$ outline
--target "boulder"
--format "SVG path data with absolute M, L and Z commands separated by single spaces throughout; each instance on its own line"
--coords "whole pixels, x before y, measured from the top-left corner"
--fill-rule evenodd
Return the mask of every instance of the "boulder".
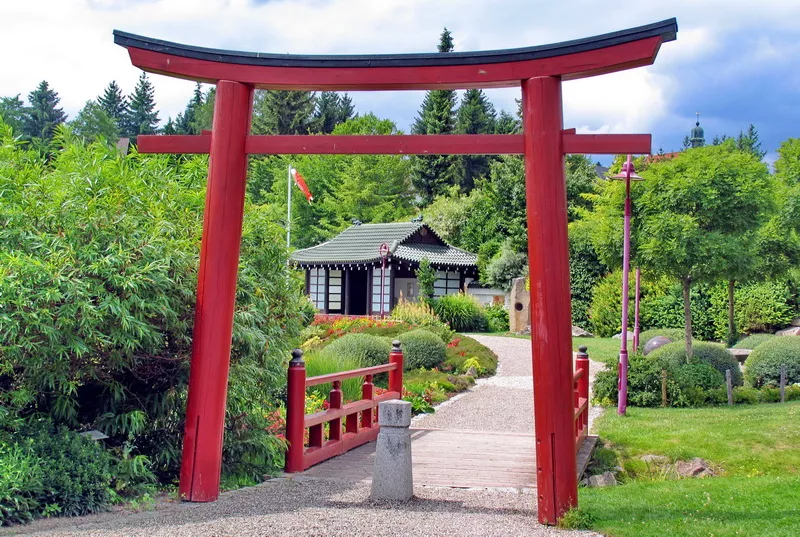
M 634 339 L 634 334 L 631 330 L 627 332 L 627 337 L 628 341 L 633 341 Z M 618 333 L 613 336 L 611 336 L 615 339 L 621 339 L 622 336 L 621 333 Z
M 715 472 L 710 467 L 706 461 L 700 458 L 695 458 L 689 461 L 677 461 L 675 464 L 675 470 L 678 475 L 682 477 L 703 477 L 714 476 Z
M 650 454 L 640 456 L 640 460 L 652 465 L 660 465 L 667 464 L 671 461 L 668 457 L 660 455 Z
M 791 327 L 777 332 L 776 333 L 777 336 L 800 336 L 800 327 Z
M 613 486 L 617 485 L 616 479 L 613 473 L 609 471 L 602 474 L 590 476 L 588 482 L 588 487 L 602 487 Z
M 591 333 L 577 326 L 573 325 L 572 326 L 572 337 L 593 337 L 595 336 Z
M 798 318 L 794 318 L 791 322 L 790 325 L 794 327 L 800 327 L 800 317 L 796 317 Z
M 645 356 L 649 354 L 659 348 L 672 342 L 669 338 L 662 336 L 655 336 L 646 342 L 643 349 L 643 353 Z
M 509 314 L 509 328 L 511 332 L 519 333 L 523 331 L 526 326 L 530 325 L 530 293 L 525 288 L 525 278 L 521 277 L 513 279 L 509 299 L 510 303 Z

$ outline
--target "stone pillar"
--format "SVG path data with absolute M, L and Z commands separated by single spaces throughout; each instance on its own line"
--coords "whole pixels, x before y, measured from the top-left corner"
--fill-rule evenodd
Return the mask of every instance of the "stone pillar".
M 520 332 L 526 329 L 530 324 L 530 294 L 525 288 L 525 277 L 513 279 L 510 297 L 509 320 L 509 328 L 511 332 Z
M 379 419 L 380 431 L 377 439 L 376 454 L 372 484 L 371 497 L 377 500 L 391 500 L 408 501 L 413 494 L 412 459 L 410 430 L 411 414 L 411 403 L 399 400 L 391 400 L 379 404 Z

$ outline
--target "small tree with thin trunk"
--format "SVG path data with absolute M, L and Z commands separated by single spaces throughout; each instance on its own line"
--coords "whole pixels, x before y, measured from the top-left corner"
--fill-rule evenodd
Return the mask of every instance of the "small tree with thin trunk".
M 420 299 L 427 302 L 433 297 L 436 278 L 435 270 L 431 266 L 430 261 L 426 258 L 421 258 L 417 272 L 417 277 L 420 293 Z

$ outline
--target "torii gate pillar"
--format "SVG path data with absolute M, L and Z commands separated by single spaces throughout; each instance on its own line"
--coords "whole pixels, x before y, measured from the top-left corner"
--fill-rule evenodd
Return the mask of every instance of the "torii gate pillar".
M 571 299 L 569 277 L 569 251 L 567 231 L 567 205 L 562 136 L 562 111 L 561 80 L 557 77 L 541 77 L 524 80 L 522 86 L 524 149 L 530 280 L 531 329 L 533 354 L 534 404 L 536 444 L 538 515 L 541 523 L 555 524 L 561 515 L 577 504 L 577 477 L 574 459 L 575 445 L 572 381 Z
M 220 472 L 235 299 L 244 206 L 247 157 L 245 145 L 250 129 L 253 94 L 253 86 L 221 79 L 217 84 L 210 149 L 209 170 L 201 247 L 193 341 L 179 493 L 182 499 L 199 502 L 216 500 L 219 492 Z

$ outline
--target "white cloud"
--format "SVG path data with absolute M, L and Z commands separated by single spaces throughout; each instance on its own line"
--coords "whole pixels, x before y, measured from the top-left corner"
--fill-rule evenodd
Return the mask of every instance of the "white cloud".
M 45 78 L 59 93 L 65 110 L 73 117 L 87 99 L 96 97 L 113 78 L 128 92 L 132 90 L 140 72 L 131 66 L 125 50 L 114 45 L 111 33 L 114 28 L 159 38 L 210 47 L 292 53 L 376 53 L 434 51 L 442 26 L 452 30 L 458 51 L 527 46 L 588 36 L 677 16 L 680 27 L 678 42 L 664 44 L 657 66 L 581 81 L 564 84 L 565 124 L 594 132 L 640 132 L 657 129 L 666 119 L 670 96 L 679 79 L 665 72 L 721 50 L 726 33 L 743 28 L 800 29 L 800 2 L 793 0 L 724 0 L 663 2 L 572 0 L 558 2 L 511 0 L 491 2 L 473 0 L 277 0 L 257 5 L 247 0 L 27 0 L 23 2 L 3 1 L 0 5 L 0 47 L 5 51 L 0 78 L 0 95 L 26 94 Z M 409 129 L 422 94 L 401 92 L 390 94 L 358 94 L 353 97 L 360 111 L 371 111 L 395 120 L 402 129 Z M 162 119 L 181 111 L 192 93 L 192 83 L 152 75 Z M 490 93 L 498 108 L 515 111 L 519 90 L 499 90 Z M 771 54 L 774 44 L 764 37 L 758 51 Z

